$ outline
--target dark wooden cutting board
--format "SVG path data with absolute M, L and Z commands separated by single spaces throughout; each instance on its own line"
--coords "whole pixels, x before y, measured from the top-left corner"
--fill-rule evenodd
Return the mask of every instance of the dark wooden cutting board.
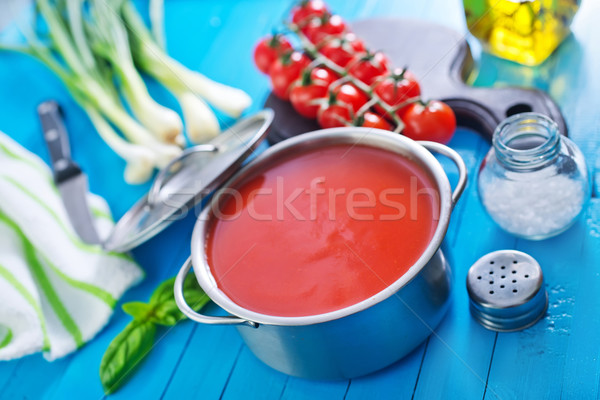
M 532 111 L 548 115 L 558 123 L 561 133 L 567 135 L 567 126 L 558 106 L 545 92 L 539 90 L 514 87 L 492 88 L 475 88 L 465 84 L 464 79 L 471 73 L 473 66 L 473 58 L 468 44 L 464 36 L 453 30 L 443 26 L 423 21 L 379 18 L 358 21 L 352 24 L 353 31 L 364 40 L 369 48 L 384 51 L 389 57 L 392 64 L 396 67 L 409 67 L 419 79 L 423 99 L 442 99 L 454 109 L 459 125 L 473 129 L 490 140 L 498 123 L 508 116 L 521 112 Z M 297 114 L 289 103 L 281 100 L 271 94 L 264 105 L 275 110 L 275 119 L 269 137 L 271 144 L 296 135 L 318 129 L 316 121 L 304 118 Z

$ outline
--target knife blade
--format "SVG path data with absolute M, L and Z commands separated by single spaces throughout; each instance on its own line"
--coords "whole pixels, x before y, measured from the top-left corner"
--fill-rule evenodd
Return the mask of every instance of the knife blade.
M 69 219 L 75 231 L 84 242 L 91 244 L 102 244 L 95 227 L 94 220 L 87 201 L 88 187 L 87 177 L 82 171 L 78 164 L 72 160 L 68 134 L 62 119 L 62 112 L 58 103 L 54 101 L 47 101 L 40 104 L 37 109 L 47 146 L 51 157 L 54 180 L 58 188 Z

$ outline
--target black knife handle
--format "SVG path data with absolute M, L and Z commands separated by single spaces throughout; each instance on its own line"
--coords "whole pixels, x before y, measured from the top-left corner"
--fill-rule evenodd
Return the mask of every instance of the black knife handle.
M 81 173 L 81 169 L 71 158 L 71 154 L 68 135 L 62 117 L 62 112 L 58 103 L 52 100 L 41 103 L 37 109 L 42 126 L 44 137 L 48 147 L 54 172 L 55 182 L 60 183 L 72 177 Z

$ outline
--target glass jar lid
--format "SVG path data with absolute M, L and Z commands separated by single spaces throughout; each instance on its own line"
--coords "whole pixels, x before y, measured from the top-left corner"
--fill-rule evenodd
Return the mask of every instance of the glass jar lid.
M 559 152 L 561 138 L 557 124 L 550 118 L 540 113 L 528 112 L 514 115 L 506 119 L 497 127 L 493 137 L 493 144 L 498 160 L 506 167 L 512 169 L 527 169 L 540 167 L 553 160 Z

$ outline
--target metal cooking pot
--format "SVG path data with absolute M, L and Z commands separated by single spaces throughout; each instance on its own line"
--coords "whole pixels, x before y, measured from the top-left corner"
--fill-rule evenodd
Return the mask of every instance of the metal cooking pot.
M 348 307 L 324 314 L 296 317 L 285 317 L 261 314 L 241 307 L 226 296 L 217 286 L 208 264 L 205 251 L 206 240 L 214 216 L 212 212 L 217 203 L 205 208 L 196 223 L 192 239 L 190 258 L 178 273 L 174 288 L 176 304 L 186 316 L 199 323 L 235 325 L 247 345 L 258 358 L 275 369 L 294 376 L 316 379 L 347 379 L 370 373 L 395 362 L 410 352 L 429 336 L 445 314 L 449 304 L 451 288 L 451 274 L 450 267 L 440 248 L 448 227 L 451 213 L 466 184 L 467 176 L 465 164 L 456 152 L 441 144 L 430 142 L 417 142 L 395 133 L 365 128 L 346 127 L 316 131 L 298 136 L 275 145 L 240 170 L 225 184 L 225 188 L 235 188 L 254 172 L 267 169 L 273 162 L 299 150 L 316 149 L 335 144 L 357 144 L 385 149 L 410 159 L 429 173 L 440 195 L 440 213 L 437 227 L 431 241 L 417 262 L 399 279 L 382 291 L 367 299 Z M 182 291 L 183 282 L 192 266 L 199 284 L 211 299 L 231 315 L 223 317 L 208 316 L 197 313 L 186 303 Z M 459 176 L 457 187 L 452 191 L 447 177 L 439 162 L 429 151 L 434 151 L 450 158 L 458 166 Z M 218 202 L 224 196 L 214 196 L 212 202 Z

